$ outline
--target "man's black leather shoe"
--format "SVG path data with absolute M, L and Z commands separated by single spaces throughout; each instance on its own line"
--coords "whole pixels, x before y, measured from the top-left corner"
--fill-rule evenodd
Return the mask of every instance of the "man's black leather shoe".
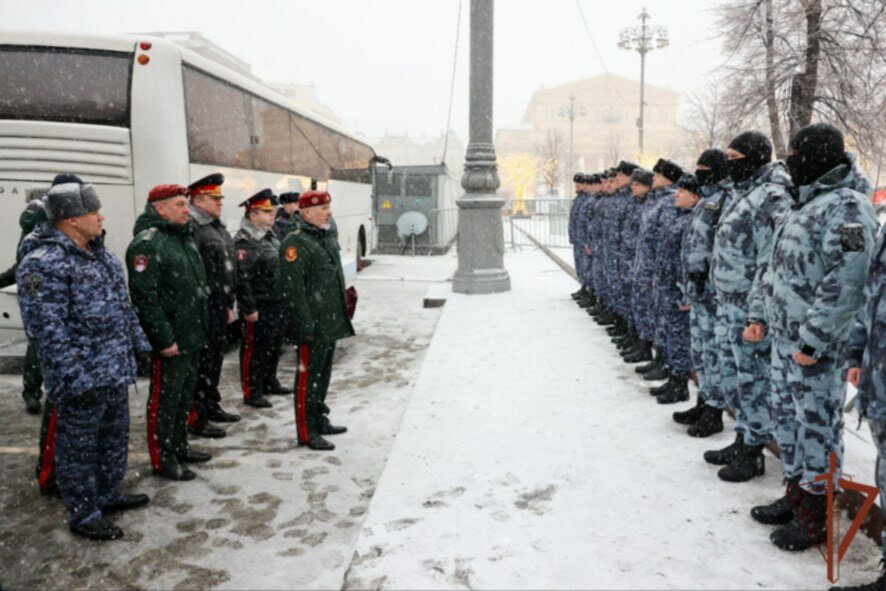
M 273 380 L 271 384 L 265 388 L 266 394 L 273 395 L 290 395 L 294 393 L 293 389 L 284 387 L 279 381 Z
M 187 451 L 182 454 L 178 455 L 178 460 L 187 463 L 204 463 L 209 461 L 212 457 L 211 453 L 201 452 L 189 448 Z
M 240 421 L 241 417 L 238 415 L 229 413 L 225 411 L 220 407 L 211 409 L 208 413 L 208 418 L 210 421 L 224 423 L 232 423 Z
M 267 400 L 264 396 L 258 396 L 254 395 L 249 399 L 243 401 L 247 405 L 256 408 L 272 408 L 273 406 L 271 402 Z
M 107 541 L 119 539 L 124 535 L 122 529 L 103 517 L 98 517 L 83 525 L 70 525 L 70 531 L 74 534 L 91 540 L 102 541 Z
M 150 498 L 145 494 L 124 494 L 122 499 L 114 503 L 101 507 L 101 511 L 104 516 L 123 511 L 144 507 L 150 503 Z
M 198 425 L 193 427 L 189 426 L 187 431 L 190 433 L 201 437 L 212 438 L 224 438 L 227 434 L 224 430 L 207 422 L 203 425 Z
M 328 424 L 320 428 L 320 434 L 329 436 L 334 435 L 342 434 L 347 432 L 347 427 Z
M 196 478 L 196 473 L 185 467 L 178 465 L 171 468 L 160 471 L 153 469 L 152 474 L 168 479 L 178 481 L 189 481 Z
M 328 441 L 319 435 L 314 435 L 306 445 L 312 450 L 325 451 L 330 451 L 335 449 L 335 445 Z

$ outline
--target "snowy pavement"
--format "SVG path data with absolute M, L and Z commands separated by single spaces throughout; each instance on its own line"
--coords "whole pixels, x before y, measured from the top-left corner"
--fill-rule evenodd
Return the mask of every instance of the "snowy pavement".
M 703 451 L 731 441 L 730 431 L 706 440 L 689 439 L 669 417 L 674 408 L 657 406 L 632 368 L 621 363 L 605 334 L 568 298 L 576 283 L 537 249 L 527 246 L 505 255 L 514 290 L 504 294 L 472 297 L 450 294 L 443 309 L 421 309 L 427 291 L 439 293 L 456 266 L 455 257 L 380 257 L 359 276 L 358 336 L 344 342 L 337 358 L 330 397 L 334 422 L 350 427 L 329 454 L 294 446 L 292 400 L 273 396 L 274 408 L 263 412 L 239 404 L 236 352 L 227 357 L 224 376 L 225 405 L 245 416 L 222 440 L 192 440 L 195 448 L 212 451 L 216 456 L 191 483 L 173 483 L 150 476 L 144 441 L 144 379 L 131 393 L 132 443 L 125 490 L 149 492 L 154 500 L 150 507 L 114 518 L 127 533 L 122 541 L 101 545 L 70 536 L 59 501 L 37 495 L 33 476 L 38 420 L 22 413 L 18 376 L 0 376 L 0 507 L 0 588 L 178 589 L 583 588 L 827 589 L 824 562 L 814 550 L 795 556 L 778 551 L 766 540 L 770 529 L 752 522 L 747 509 L 780 494 L 779 464 L 768 456 L 766 477 L 744 484 L 724 484 L 700 458 Z M 843 565 L 844 583 L 868 580 L 875 575 L 879 549 L 859 535 Z M 853 423 L 847 441 L 847 466 L 860 482 L 873 482 L 873 464 L 866 426 L 855 436 Z M 290 379 L 295 367 L 287 357 L 282 372 Z
M 334 423 L 349 426 L 349 433 L 334 438 L 337 450 L 323 453 L 295 447 L 292 397 L 271 396 L 275 408 L 264 411 L 243 406 L 240 401 L 236 350 L 227 356 L 223 376 L 225 407 L 244 416 L 242 422 L 227 427 L 229 436 L 222 440 L 192 439 L 193 447 L 214 453 L 211 463 L 194 466 L 199 478 L 192 482 L 176 483 L 150 476 L 144 436 L 144 399 L 148 391 L 145 379 L 130 394 L 132 425 L 129 468 L 123 490 L 145 492 L 153 498 L 150 507 L 113 518 L 126 531 L 123 540 L 102 545 L 77 538 L 68 533 L 60 501 L 38 495 L 34 475 L 39 419 L 23 413 L 19 376 L 0 376 L 0 474 L 0 589 L 114 588 L 145 589 L 340 589 L 367 509 L 441 311 L 422 309 L 422 300 L 430 284 L 446 281 L 456 266 L 451 256 L 423 260 L 380 257 L 358 277 L 360 299 L 355 324 L 359 336 L 343 341 L 337 356 L 329 398 Z M 282 374 L 291 381 L 295 371 L 291 354 L 282 361 Z
M 567 297 L 576 284 L 539 251 L 524 249 L 505 258 L 514 289 L 502 295 L 449 297 L 362 530 L 344 588 L 476 588 L 588 588 L 827 589 L 823 558 L 814 550 L 799 554 L 782 553 L 768 542 L 769 528 L 751 521 L 747 510 L 782 494 L 778 461 L 768 456 L 766 476 L 744 484 L 723 483 L 701 457 L 704 450 L 726 445 L 733 437 L 731 430 L 706 440 L 691 439 L 669 418 L 675 407 L 657 405 L 632 367 L 622 364 L 605 334 Z M 859 535 L 843 564 L 844 583 L 874 579 L 879 551 L 869 539 Z M 858 480 L 872 483 L 873 464 L 868 464 Z

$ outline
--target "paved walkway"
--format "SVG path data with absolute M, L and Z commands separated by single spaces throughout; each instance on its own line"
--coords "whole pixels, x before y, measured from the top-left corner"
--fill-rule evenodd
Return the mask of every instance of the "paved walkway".
M 514 285 L 511 293 L 483 296 L 450 295 L 361 531 L 356 554 L 346 575 L 345 588 L 697 588 L 720 589 L 781 588 L 828 588 L 823 560 L 815 550 L 797 555 L 782 553 L 768 542 L 769 529 L 750 520 L 749 507 L 780 495 L 780 470 L 776 460 L 768 456 L 766 476 L 746 484 L 724 484 L 700 457 L 704 450 L 725 445 L 732 439 L 731 429 L 706 441 L 691 439 L 669 418 L 674 406 L 657 406 L 632 368 L 621 363 L 604 332 L 568 299 L 576 284 L 539 251 L 526 249 L 505 258 Z M 865 538 L 856 541 L 843 566 L 845 583 L 871 578 L 880 552 Z

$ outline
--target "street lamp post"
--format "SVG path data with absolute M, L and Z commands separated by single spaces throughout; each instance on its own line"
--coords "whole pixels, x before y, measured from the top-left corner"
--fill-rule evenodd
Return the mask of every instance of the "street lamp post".
M 500 185 L 497 169 L 495 150 L 492 141 L 494 0 L 470 0 L 470 88 L 469 111 L 470 140 L 466 152 L 464 174 L 461 183 L 466 192 L 456 203 L 459 209 L 457 245 L 458 253 L 458 268 L 453 278 L 453 292 L 466 294 L 483 294 L 510 291 L 510 278 L 503 264 L 504 242 L 501 212 L 504 200 L 495 194 Z
M 655 49 L 663 49 L 669 45 L 668 31 L 665 27 L 647 25 L 650 16 L 644 7 L 641 13 L 638 17 L 641 22 L 640 26 L 629 27 L 620 31 L 618 46 L 623 49 L 636 51 L 640 54 L 641 62 L 640 107 L 640 114 L 637 123 L 639 135 L 639 151 L 643 153 L 644 143 L 644 119 L 645 97 L 645 59 L 647 54 Z
M 569 168 L 566 176 L 570 176 L 575 172 L 574 167 L 574 122 L 577 117 L 586 115 L 586 111 L 584 107 L 575 105 L 576 97 L 572 94 L 569 99 L 569 105 L 559 107 L 559 117 L 569 118 L 569 155 L 568 164 Z

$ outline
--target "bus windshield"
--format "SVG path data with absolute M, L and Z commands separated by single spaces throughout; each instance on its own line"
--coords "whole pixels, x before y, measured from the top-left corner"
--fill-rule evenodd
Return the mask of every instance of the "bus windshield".
M 129 127 L 129 103 L 132 53 L 62 48 L 0 45 L 0 119 L 56 121 Z

